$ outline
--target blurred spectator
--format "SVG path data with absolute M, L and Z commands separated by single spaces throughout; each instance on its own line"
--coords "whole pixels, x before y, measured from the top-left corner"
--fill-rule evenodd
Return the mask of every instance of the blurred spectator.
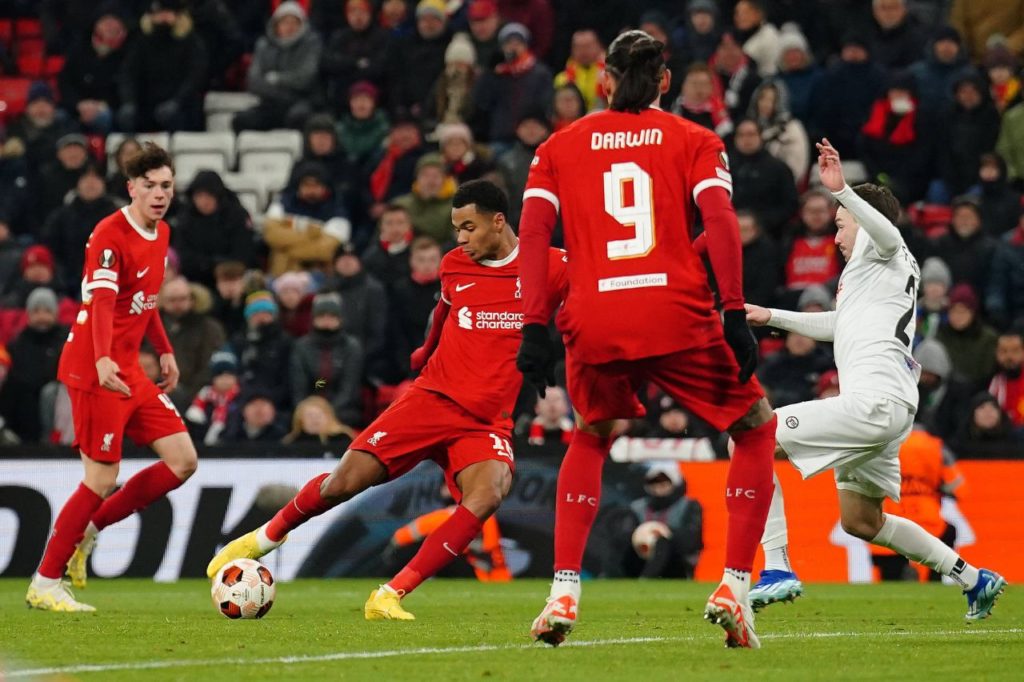
M 320 68 L 325 77 L 328 101 L 332 109 L 340 113 L 346 110 L 350 89 L 356 82 L 367 81 L 379 88 L 384 84 L 390 39 L 386 31 L 374 23 L 374 8 L 370 0 L 345 0 L 344 5 L 344 23 L 331 33 L 321 57 Z M 327 0 L 327 4 L 335 5 L 340 4 L 337 0 Z M 326 4 L 322 1 L 315 6 Z
M 213 294 L 213 306 L 211 310 L 212 317 L 221 323 L 224 328 L 227 338 L 231 338 L 245 330 L 245 322 L 244 313 L 246 290 L 246 265 L 239 261 L 223 261 L 214 266 L 214 272 L 215 288 Z
M 119 80 L 121 106 L 117 113 L 117 124 L 122 131 L 175 130 L 199 128 L 202 124 L 202 94 L 207 82 L 208 55 L 202 41 L 193 29 L 193 24 L 184 0 L 154 0 L 141 21 L 141 34 L 132 43 L 125 57 L 124 67 Z
M 915 344 L 922 339 L 929 339 L 934 338 L 940 326 L 947 322 L 949 302 L 948 294 L 952 285 L 952 276 L 949 269 L 941 259 L 936 257 L 932 257 L 925 260 L 921 267 L 920 292 L 916 316 L 917 331 Z
M 827 137 L 846 159 L 857 157 L 858 149 L 857 142 L 862 127 L 868 119 L 873 103 L 884 91 L 886 76 L 885 71 L 872 60 L 866 40 L 852 32 L 843 38 L 839 59 L 826 70 L 819 85 L 813 93 L 813 111 L 812 138 Z
M 7 129 L 7 138 L 19 138 L 24 145 L 25 158 L 30 178 L 35 178 L 41 169 L 53 159 L 58 140 L 76 129 L 64 112 L 56 108 L 54 92 L 45 81 L 35 81 L 30 85 L 24 110 Z
M 178 388 L 181 403 L 187 404 L 210 379 L 210 359 L 214 352 L 225 344 L 226 338 L 223 326 L 209 315 L 212 305 L 212 299 L 208 290 L 200 285 L 192 285 L 183 277 L 178 277 L 163 284 L 159 301 L 162 320 L 176 357 L 181 376 Z
M 909 69 L 915 79 L 920 106 L 926 112 L 940 111 L 951 102 L 953 93 L 953 84 L 960 77 L 974 72 L 961 45 L 961 36 L 953 27 L 945 26 L 936 31 L 923 59 L 916 62 Z
M 172 242 L 179 256 L 181 272 L 188 280 L 208 286 L 214 285 L 214 268 L 217 263 L 230 260 L 239 261 L 249 266 L 255 266 L 258 246 L 250 217 L 239 201 L 237 195 L 225 186 L 219 174 L 210 170 L 202 170 L 197 173 L 188 188 L 185 207 L 178 214 L 172 234 Z
M 499 31 L 499 42 L 504 60 L 490 71 L 485 71 L 476 85 L 473 96 L 477 111 L 474 127 L 477 136 L 493 144 L 498 143 L 507 146 L 515 141 L 516 125 L 527 112 L 542 110 L 546 115 L 550 112 L 553 95 L 552 75 L 547 66 L 540 62 L 531 50 L 531 32 L 520 23 L 508 23 Z
M 359 341 L 364 353 L 368 376 L 375 376 L 376 364 L 385 360 L 383 355 L 387 339 L 387 315 L 383 313 L 389 309 L 388 297 L 384 285 L 364 268 L 363 263 L 350 245 L 341 245 L 335 253 L 333 270 L 320 291 L 339 293 L 341 300 L 341 318 L 344 323 L 344 331 Z
M 741 210 L 736 213 L 738 222 L 743 261 L 743 286 L 744 300 L 748 303 L 767 307 L 774 303 L 776 290 L 780 282 L 780 264 L 778 247 L 772 238 L 764 234 L 756 215 L 748 210 Z
M 981 222 L 981 213 L 977 202 L 969 197 L 959 197 L 953 200 L 953 211 L 949 231 L 934 241 L 935 254 L 949 266 L 954 283 L 968 283 L 978 291 L 985 291 L 997 241 L 987 234 Z
M 818 90 L 825 73 L 816 63 L 805 36 L 792 24 L 782 25 L 779 40 L 779 69 L 777 77 L 788 89 L 792 116 L 809 126 L 812 122 L 812 116 L 817 104 Z
M 394 203 L 407 209 L 412 218 L 416 234 L 428 236 L 440 244 L 452 241 L 453 237 L 451 217 L 451 200 L 456 188 L 455 180 L 447 174 L 442 157 L 434 152 L 421 157 L 416 165 L 415 180 L 410 193 L 396 198 Z
M 209 446 L 220 444 L 223 440 L 228 423 L 228 417 L 240 392 L 237 358 L 229 351 L 218 351 L 211 356 L 209 373 L 211 382 L 201 388 L 185 412 L 184 416 L 196 438 Z
M 5 216 L 0 211 L 0 295 L 4 294 L 13 284 L 16 274 L 19 270 L 19 265 L 22 253 L 22 249 L 15 241 Z
M 920 58 L 924 50 L 927 38 L 924 29 L 916 17 L 908 11 L 906 0 L 873 0 L 872 5 L 873 20 L 870 37 L 872 45 L 872 52 L 877 62 L 886 69 L 904 69 Z
M 388 63 L 389 105 L 395 114 L 421 116 L 432 86 L 444 70 L 444 56 L 451 35 L 448 29 L 446 3 L 442 0 L 419 0 L 415 14 L 416 28 L 414 33 L 396 40 L 390 52 Z
M 347 153 L 350 163 L 362 170 L 374 154 L 378 152 L 388 135 L 389 125 L 386 114 L 376 107 L 380 89 L 368 81 L 358 81 L 348 89 L 348 110 L 342 115 L 338 125 L 338 140 L 343 150 Z
M 259 388 L 244 390 L 233 404 L 234 409 L 229 413 L 228 421 L 222 442 L 233 443 L 279 443 L 287 432 L 278 418 L 275 403 L 271 394 Z
M 733 120 L 738 121 L 748 110 L 753 93 L 760 83 L 760 78 L 757 73 L 757 66 L 742 50 L 733 33 L 727 32 L 722 35 L 716 50 L 708 62 L 715 76 L 715 93 L 725 104 Z
M 250 51 L 250 45 L 234 12 L 228 7 L 227 0 L 193 0 L 190 4 L 190 13 L 193 19 L 196 33 L 202 41 L 208 56 L 207 81 L 204 85 L 204 90 L 223 90 L 231 87 L 228 81 L 232 71 L 243 54 Z
M 143 373 L 152 383 L 156 384 L 160 382 L 162 378 L 158 354 L 147 345 L 149 344 L 144 344 L 139 353 L 139 364 Z
M 451 123 L 439 125 L 437 132 L 442 158 L 444 162 L 447 174 L 454 178 L 457 184 L 480 178 L 495 171 L 495 167 L 490 157 L 490 150 L 484 145 L 475 145 L 470 128 L 462 123 Z
M 466 123 L 472 120 L 474 112 L 474 104 L 472 96 L 477 77 L 477 72 L 472 44 L 464 32 L 455 35 L 447 47 L 444 56 L 444 69 L 433 85 L 432 92 L 426 103 L 425 115 L 428 120 L 440 124 Z
M 78 178 L 90 162 L 87 140 L 84 135 L 77 133 L 69 133 L 58 140 L 56 146 L 56 157 L 41 169 L 38 191 L 39 215 L 45 219 L 55 210 L 63 205 L 68 194 L 76 187 Z
M 256 291 L 247 296 L 245 310 L 246 330 L 231 339 L 231 348 L 239 359 L 240 373 L 243 389 L 259 389 L 268 393 L 278 409 L 287 409 L 290 404 L 289 366 L 293 343 L 292 338 L 283 331 L 277 320 L 279 310 L 272 294 L 267 291 Z
M 741 44 L 744 52 L 756 63 L 760 77 L 770 77 L 776 73 L 779 53 L 779 33 L 776 27 L 766 20 L 764 5 L 761 0 L 739 0 L 734 7 L 733 24 L 735 28 L 737 41 Z
M 971 402 L 969 412 L 948 444 L 960 459 L 1021 459 L 1022 441 L 1015 433 L 1009 417 L 1000 407 L 996 399 L 988 393 L 983 392 L 976 395 Z
M 721 38 L 720 12 L 717 3 L 713 0 L 690 0 L 687 5 L 684 19 L 680 20 L 680 25 L 673 34 L 672 41 L 679 46 L 684 62 L 709 62 L 716 50 Z
M 467 16 L 469 27 L 469 36 L 474 48 L 475 58 L 475 64 L 481 72 L 492 69 L 499 62 L 500 49 L 497 36 L 501 25 L 501 21 L 496 0 L 472 0 L 468 4 Z
M 1024 333 L 1019 327 L 1000 334 L 996 349 L 996 372 L 988 386 L 988 392 L 994 396 L 1001 409 L 1007 413 L 1015 429 L 1024 428 L 1024 373 L 1021 368 L 1024 364 Z
M 114 155 L 115 171 L 108 181 L 108 186 L 112 195 L 120 199 L 122 203 L 130 203 L 130 198 L 127 187 L 128 179 L 125 171 L 127 159 L 142 150 L 140 144 L 134 137 L 127 137 L 116 146 Z
M 1024 321 L 1024 213 L 1022 213 L 1016 229 L 1004 235 L 994 252 L 985 297 L 985 308 L 990 320 L 1001 328 Z
M 1012 51 L 1004 44 L 998 43 L 989 47 L 986 51 L 983 64 L 988 77 L 989 93 L 997 110 L 1001 114 L 1011 107 L 1022 101 L 1021 80 L 1018 74 L 1020 67 L 1019 61 Z
M 54 256 L 46 246 L 37 245 L 29 247 L 23 251 L 19 262 L 20 276 L 9 283 L 9 287 L 0 303 L 0 308 L 24 308 L 29 296 L 36 288 L 47 287 L 56 292 L 64 291 L 62 284 L 56 277 Z M 77 312 L 78 305 L 66 297 L 58 294 L 58 321 L 62 324 L 70 325 Z
M 756 122 L 748 119 L 740 122 L 737 126 L 730 157 L 734 186 L 733 202 L 736 208 L 751 210 L 757 215 L 766 232 L 777 238 L 781 235 L 784 226 L 797 210 L 798 198 L 792 173 L 786 164 L 772 156 L 763 146 L 760 131 Z
M 357 172 L 344 148 L 340 144 L 336 122 L 330 114 L 321 113 L 310 116 L 307 120 L 304 129 L 303 157 L 297 160 L 292 172 L 302 167 L 305 162 L 318 162 L 328 171 L 329 183 L 336 197 L 346 206 L 351 205 L 352 199 L 356 192 Z M 297 181 L 292 177 L 291 183 Z
M 38 442 L 45 434 L 41 433 L 40 412 L 40 392 L 46 384 L 56 379 L 57 366 L 62 348 L 68 332 L 68 327 L 57 323 L 58 306 L 57 297 L 52 289 L 40 287 L 30 294 L 25 305 L 29 325 L 6 347 L 10 357 L 10 368 L 0 394 L 0 412 L 3 416 L 6 426 L 15 432 L 23 442 Z
M 115 211 L 117 206 L 112 198 L 106 194 L 103 171 L 94 163 L 88 162 L 78 177 L 72 200 L 50 214 L 41 232 L 41 240 L 53 253 L 57 270 L 57 278 L 65 285 L 62 293 L 76 298 L 80 296 L 80 281 L 83 274 L 85 246 L 97 223 Z
M 838 396 L 840 392 L 839 376 L 837 370 L 828 370 L 820 375 L 815 389 L 816 399 L 821 400 Z
M 321 38 L 309 27 L 305 12 L 298 2 L 288 0 L 279 4 L 268 24 L 267 34 L 257 42 L 248 74 L 248 90 L 259 98 L 259 103 L 254 107 L 235 115 L 232 125 L 236 132 L 249 129 L 266 130 L 283 127 L 300 128 L 315 106 L 318 70 L 322 49 Z
M 522 195 L 525 189 L 530 167 L 538 146 L 548 138 L 551 133 L 551 123 L 541 110 L 524 114 L 519 120 L 516 127 L 516 141 L 509 150 L 501 154 L 497 160 L 497 167 L 509 200 L 509 223 L 518 226 L 522 208 Z
M 872 105 L 869 116 L 862 128 L 860 156 L 866 167 L 869 175 L 876 182 L 889 186 L 898 199 L 905 205 L 924 196 L 929 172 L 928 167 L 932 152 L 928 135 L 927 118 L 915 96 L 913 78 L 905 73 L 891 75 L 886 91 Z
M 339 421 L 327 400 L 319 396 L 309 396 L 297 405 L 293 414 L 292 429 L 281 441 L 286 444 L 301 443 L 317 443 L 334 446 L 332 451 L 338 454 L 344 453 L 357 434 L 350 427 Z
M 385 209 L 380 218 L 377 239 L 363 254 L 362 261 L 367 271 L 389 289 L 398 281 L 408 277 L 410 270 L 408 249 L 414 238 L 412 221 L 408 210 L 404 207 L 392 204 Z
M 575 428 L 565 390 L 558 386 L 548 387 L 544 397 L 537 400 L 534 409 L 534 415 L 525 414 L 520 417 L 515 428 L 515 434 L 517 441 L 517 452 L 523 455 L 550 455 L 561 456 L 565 454 Z
M 828 288 L 823 285 L 812 285 L 807 287 L 801 292 L 796 304 L 798 312 L 826 312 L 834 309 L 834 298 Z
M 273 280 L 272 288 L 279 305 L 279 322 L 284 331 L 294 338 L 301 338 L 310 332 L 312 320 L 313 281 L 309 273 L 304 271 L 290 271 L 281 274 Z
M 499 15 L 506 23 L 517 23 L 523 25 L 533 37 L 531 41 L 532 52 L 540 58 L 546 58 L 552 46 L 555 23 L 550 0 L 498 0 Z M 502 44 L 501 50 L 506 49 Z M 499 43 L 503 42 L 499 36 Z
M 656 418 L 652 428 L 643 435 L 649 438 L 709 438 L 717 435 L 713 428 L 689 412 L 669 396 L 661 394 L 656 403 L 648 406 L 649 415 Z
M 96 19 L 91 36 L 82 36 L 70 47 L 65 64 L 58 77 L 63 107 L 86 131 L 104 136 L 112 130 L 113 114 L 119 108 L 118 78 L 126 50 L 124 45 L 129 35 L 123 17 L 109 6 Z
M 412 35 L 415 31 L 415 18 L 410 9 L 411 0 L 383 0 L 380 5 L 379 22 L 382 28 L 388 31 L 391 38 L 405 38 Z
M 985 84 L 979 75 L 961 76 L 954 84 L 954 102 L 939 120 L 939 128 L 946 139 L 955 140 L 955 144 L 938 144 L 940 174 L 948 191 L 954 196 L 962 194 L 977 182 L 979 166 L 982 155 L 993 151 L 999 134 L 1000 116 L 990 99 Z M 993 227 L 986 224 L 986 230 L 994 231 Z
M 930 433 L 940 438 L 948 439 L 958 427 L 958 421 L 966 411 L 974 389 L 959 378 L 953 375 L 950 357 L 945 348 L 939 341 L 925 338 L 913 351 L 913 357 L 921 366 L 921 374 L 918 385 L 919 389 L 918 410 L 915 415 L 915 421 L 924 425 Z
M 1006 161 L 1008 177 L 1018 189 L 1024 182 L 1024 101 L 1010 108 L 1003 114 L 996 150 L 1001 157 Z
M 973 288 L 967 284 L 957 284 L 950 293 L 950 304 L 947 321 L 939 327 L 936 338 L 947 350 L 955 374 L 974 388 L 980 387 L 991 378 L 995 365 L 996 332 L 980 319 L 978 298 Z
M 656 10 L 645 11 L 640 17 L 639 24 L 640 30 L 646 32 L 665 46 L 663 52 L 666 68 L 670 71 L 671 77 L 668 91 L 662 94 L 660 104 L 663 109 L 669 110 L 680 89 L 687 70 L 687 63 L 684 59 L 684 55 L 679 51 L 670 38 L 671 22 L 664 12 Z M 559 89 L 556 88 L 556 108 Z M 556 130 L 558 129 L 556 118 Z
M 672 112 L 711 130 L 721 137 L 726 137 L 733 132 L 734 126 L 727 106 L 716 90 L 717 77 L 706 64 L 697 62 L 690 65 L 686 72 L 678 97 L 672 104 Z
M 345 330 L 342 315 L 341 297 L 336 292 L 317 294 L 312 305 L 312 328 L 310 333 L 297 341 L 291 356 L 290 375 L 290 386 L 293 402 L 297 405 L 305 398 L 315 392 L 328 400 L 338 417 L 347 424 L 358 424 L 362 422 L 361 388 L 364 364 L 363 348 L 359 341 Z
M 806 179 L 810 162 L 810 145 L 806 131 L 802 123 L 793 117 L 789 108 L 788 91 L 782 82 L 775 80 L 762 82 L 754 92 L 747 116 L 755 120 L 760 128 L 764 146 L 770 154 L 787 164 L 798 186 Z
M 400 118 L 395 120 L 377 159 L 371 165 L 373 169 L 369 178 L 370 195 L 374 204 L 370 216 L 376 219 L 387 203 L 411 190 L 415 177 L 418 160 L 426 151 L 418 124 L 412 118 Z
M 1021 23 L 1021 18 L 1024 14 L 1024 3 L 1020 0 L 953 0 L 950 12 L 950 23 L 957 28 L 963 37 L 971 59 L 980 60 L 991 37 L 997 33 L 1006 39 L 1009 48 L 1018 54 L 1024 52 L 1024 27 Z
M 407 373 L 410 353 L 422 344 L 427 327 L 427 323 L 440 295 L 440 266 L 442 254 L 439 245 L 429 237 L 417 237 L 410 246 L 410 276 L 394 284 L 392 291 L 390 313 L 392 317 L 390 335 L 394 346 L 393 361 Z
M 323 36 L 329 36 L 347 25 L 348 3 L 344 0 L 298 0 L 308 10 L 309 22 L 312 29 Z M 366 11 L 370 12 L 370 17 L 372 20 L 372 6 Z
M 830 194 L 822 189 L 810 189 L 800 197 L 800 221 L 797 234 L 788 245 L 785 264 L 785 286 L 789 289 L 802 289 L 811 285 L 828 283 L 837 280 L 842 269 L 841 255 L 835 244 L 834 203 Z
M 554 84 L 556 88 L 568 84 L 573 84 L 579 89 L 585 100 L 587 112 L 604 107 L 605 94 L 599 79 L 604 70 L 604 49 L 596 32 L 591 29 L 579 29 L 572 36 L 571 53 L 564 70 L 555 75 Z
M 982 222 L 988 232 L 994 236 L 1003 235 L 1014 230 L 1018 223 L 1022 202 L 1021 193 L 1011 187 L 1008 181 L 1006 163 L 998 153 L 982 154 L 979 160 L 978 182 L 970 192 L 979 199 Z
M 309 266 L 322 267 L 330 263 L 332 256 L 338 245 L 348 241 L 351 235 L 351 225 L 344 207 L 335 195 L 330 183 L 329 171 L 320 162 L 305 162 L 295 170 L 289 187 L 284 190 L 279 201 L 271 205 L 266 215 L 263 237 L 270 250 L 267 269 L 273 277 L 291 270 L 302 270 Z
M 20 235 L 32 232 L 37 224 L 36 218 L 32 213 L 34 197 L 31 184 L 32 179 L 25 155 L 25 146 L 21 139 L 12 137 L 0 146 L 0 222 L 4 223 L 8 230 Z M 0 125 L 0 134 L 2 134 L 2 125 Z
M 586 106 L 582 95 L 576 86 L 570 83 L 556 88 L 553 98 L 553 110 L 551 122 L 554 131 L 558 131 L 583 117 L 586 113 Z
M 814 399 L 816 386 L 821 374 L 832 368 L 832 361 L 827 352 L 812 339 L 794 332 L 787 332 L 785 339 L 785 344 L 782 350 L 765 358 L 757 373 L 758 377 L 770 393 L 772 406 L 782 406 Z

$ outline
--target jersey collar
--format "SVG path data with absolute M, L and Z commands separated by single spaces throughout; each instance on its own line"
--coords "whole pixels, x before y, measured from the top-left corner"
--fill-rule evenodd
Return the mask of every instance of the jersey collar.
M 511 251 L 509 255 L 502 259 L 498 260 L 481 260 L 480 264 L 487 267 L 496 268 L 504 266 L 512 262 L 517 258 L 519 251 L 519 244 Z
M 140 236 L 149 241 L 155 241 L 158 236 L 158 230 L 148 231 L 136 223 L 130 213 L 127 206 L 122 207 L 121 211 L 130 225 Z

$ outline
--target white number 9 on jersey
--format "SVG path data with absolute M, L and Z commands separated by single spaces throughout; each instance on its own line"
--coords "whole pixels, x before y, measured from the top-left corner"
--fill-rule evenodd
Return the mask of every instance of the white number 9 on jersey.
M 603 174 L 605 211 L 623 226 L 634 228 L 634 238 L 609 241 L 607 245 L 608 258 L 612 260 L 643 257 L 650 253 L 655 244 L 653 207 L 652 199 L 651 176 L 634 162 L 612 164 L 611 170 Z

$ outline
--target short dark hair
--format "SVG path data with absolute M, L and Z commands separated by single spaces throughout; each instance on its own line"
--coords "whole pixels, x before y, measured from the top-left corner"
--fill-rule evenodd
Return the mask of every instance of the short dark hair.
M 901 209 L 898 200 L 889 188 L 868 183 L 863 183 L 852 188 L 854 192 L 891 222 L 895 224 L 899 217 Z
M 459 186 L 452 199 L 452 208 L 461 208 L 474 203 L 479 212 L 494 214 L 501 213 L 507 216 L 509 212 L 509 204 L 507 194 L 494 183 L 484 179 L 477 179 L 466 182 Z
M 665 45 L 645 32 L 638 30 L 630 30 L 619 35 L 610 46 L 606 60 L 606 69 L 616 80 L 616 88 L 609 106 L 614 111 L 637 113 L 647 108 L 659 96 L 661 79 L 666 69 L 664 55 Z
M 174 173 L 173 162 L 169 153 L 155 143 L 146 141 L 140 151 L 128 158 L 125 164 L 125 171 L 128 178 L 132 179 L 145 176 L 149 172 L 166 166 Z
M 441 247 L 437 241 L 431 237 L 426 235 L 422 235 L 415 238 L 410 245 L 410 253 L 413 253 L 426 250 L 431 250 L 436 249 L 440 251 Z

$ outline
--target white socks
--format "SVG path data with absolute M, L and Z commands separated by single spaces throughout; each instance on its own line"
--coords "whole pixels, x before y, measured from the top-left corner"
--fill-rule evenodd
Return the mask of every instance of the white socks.
M 750 574 L 749 572 L 726 568 L 724 572 L 722 582 L 730 587 L 736 599 L 742 604 L 747 604 L 750 582 Z
M 560 570 L 555 572 L 550 593 L 551 597 L 556 598 L 567 594 L 572 595 L 578 602 L 581 592 L 579 572 L 565 570 Z
M 761 542 L 765 557 L 765 570 L 775 570 L 793 572 L 788 557 L 788 535 L 784 504 L 783 492 L 777 476 L 773 474 L 774 488 L 772 499 Z
M 966 562 L 952 549 L 911 520 L 890 514 L 885 514 L 883 525 L 876 536 L 872 539 L 873 543 L 893 550 L 908 558 L 952 579 L 966 590 L 972 589 L 978 582 L 978 570 Z
M 257 531 L 256 536 L 257 543 L 261 551 L 268 552 L 280 546 L 283 542 L 274 541 L 269 538 L 266 533 L 266 528 L 267 524 L 263 524 Z
M 39 590 L 48 590 L 58 585 L 62 581 L 58 578 L 48 578 L 38 573 L 34 573 L 32 580 L 32 584 Z

